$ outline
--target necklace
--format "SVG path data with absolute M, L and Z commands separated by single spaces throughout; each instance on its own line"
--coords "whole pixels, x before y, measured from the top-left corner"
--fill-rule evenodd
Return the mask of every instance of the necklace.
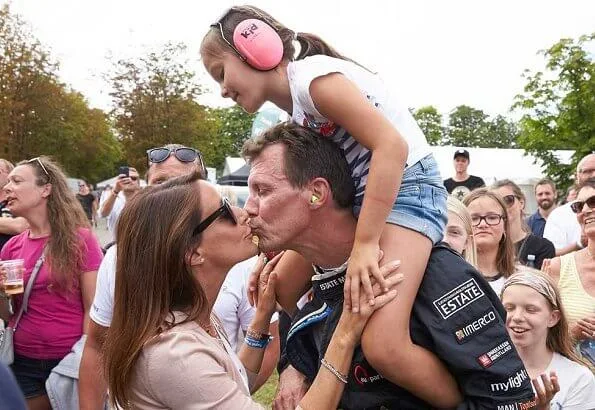
M 490 276 L 484 276 L 484 279 L 489 282 L 493 282 L 498 280 L 499 279 L 503 276 L 501 273 L 496 274 L 498 275 Z
M 213 337 L 217 337 L 218 336 L 215 327 L 212 322 L 212 320 L 209 316 L 209 323 L 207 324 L 198 319 L 196 320 L 199 324 L 209 335 Z

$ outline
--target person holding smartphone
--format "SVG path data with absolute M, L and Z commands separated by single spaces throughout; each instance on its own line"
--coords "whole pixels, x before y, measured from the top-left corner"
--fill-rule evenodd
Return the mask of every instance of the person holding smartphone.
M 107 228 L 111 235 L 111 241 L 115 240 L 114 235 L 118 218 L 126 202 L 134 193 L 140 189 L 139 178 L 139 174 L 135 168 L 126 166 L 121 166 L 118 171 L 118 175 L 110 194 L 100 203 L 98 213 L 100 217 L 107 218 Z

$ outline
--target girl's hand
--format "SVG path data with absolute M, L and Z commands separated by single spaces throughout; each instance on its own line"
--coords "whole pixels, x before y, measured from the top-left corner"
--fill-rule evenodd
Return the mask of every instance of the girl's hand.
M 395 298 L 397 294 L 395 287 L 403 280 L 403 274 L 394 274 L 398 269 L 400 265 L 400 261 L 392 261 L 380 267 L 379 272 L 386 286 L 390 290 L 387 292 L 373 277 L 371 287 L 374 299 L 374 303 L 368 303 L 368 297 L 362 293 L 360 296 L 360 308 L 359 313 L 354 313 L 349 307 L 346 300 L 344 300 L 343 311 L 341 317 L 337 326 L 336 333 L 341 334 L 355 346 L 359 344 L 362 332 L 369 318 L 376 310 L 381 308 Z
M 532 383 L 536 392 L 537 410 L 550 410 L 550 403 L 556 393 L 560 391 L 560 387 L 558 381 L 556 373 L 553 370 L 548 377 L 545 373 L 540 376 L 541 380 L 541 384 L 538 379 L 532 379 Z
M 265 313 L 273 313 L 276 309 L 277 304 L 276 299 L 275 287 L 277 276 L 274 269 L 284 252 L 281 252 L 265 264 L 265 255 L 260 255 L 257 262 L 254 267 L 251 276 L 254 276 L 258 278 L 256 285 L 257 289 L 253 294 L 254 306 L 259 310 Z
M 344 298 L 346 303 L 346 307 L 356 313 L 363 308 L 362 304 L 368 304 L 373 305 L 375 302 L 375 297 L 372 285 L 371 278 L 374 278 L 379 285 L 382 292 L 387 292 L 389 287 L 382 274 L 378 263 L 382 256 L 381 252 L 377 244 L 371 245 L 356 244 L 355 244 L 348 262 L 347 274 L 344 289 Z M 360 298 L 360 283 L 363 288 L 365 298 Z

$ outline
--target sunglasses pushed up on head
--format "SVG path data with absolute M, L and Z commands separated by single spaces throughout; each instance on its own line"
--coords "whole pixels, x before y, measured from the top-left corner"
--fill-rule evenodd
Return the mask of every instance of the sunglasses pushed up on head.
M 157 148 L 153 148 L 146 151 L 147 157 L 149 163 L 160 163 L 166 161 L 172 153 L 180 162 L 189 163 L 195 162 L 197 159 L 202 172 L 206 177 L 206 170 L 202 156 L 202 154 L 197 150 L 193 148 L 185 147 L 172 148 L 164 147 L 159 147 Z

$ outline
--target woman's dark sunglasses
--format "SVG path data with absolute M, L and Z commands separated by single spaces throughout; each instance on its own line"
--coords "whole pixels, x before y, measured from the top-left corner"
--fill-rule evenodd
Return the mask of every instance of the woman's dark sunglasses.
M 235 215 L 227 198 L 221 198 L 221 206 L 200 223 L 194 230 L 193 235 L 197 235 L 205 230 L 209 226 L 217 219 L 221 216 L 232 221 L 235 226 L 237 222 Z
M 595 196 L 591 196 L 584 201 L 581 201 L 577 200 L 571 203 L 570 207 L 573 212 L 577 214 L 581 212 L 585 204 L 591 209 L 595 209 Z
M 502 197 L 502 198 L 504 202 L 507 207 L 511 207 L 514 203 L 517 198 L 516 196 L 511 194 L 512 195 L 507 195 Z
M 166 147 L 161 147 L 157 148 L 154 148 L 147 150 L 147 155 L 149 163 L 159 163 L 163 162 L 168 159 L 172 152 L 176 158 L 181 162 L 189 163 L 190 162 L 195 162 L 197 158 L 201 167 L 204 172 L 205 169 L 203 159 L 201 154 L 198 150 L 191 148 L 187 147 L 183 147 L 175 148 L 171 149 Z

